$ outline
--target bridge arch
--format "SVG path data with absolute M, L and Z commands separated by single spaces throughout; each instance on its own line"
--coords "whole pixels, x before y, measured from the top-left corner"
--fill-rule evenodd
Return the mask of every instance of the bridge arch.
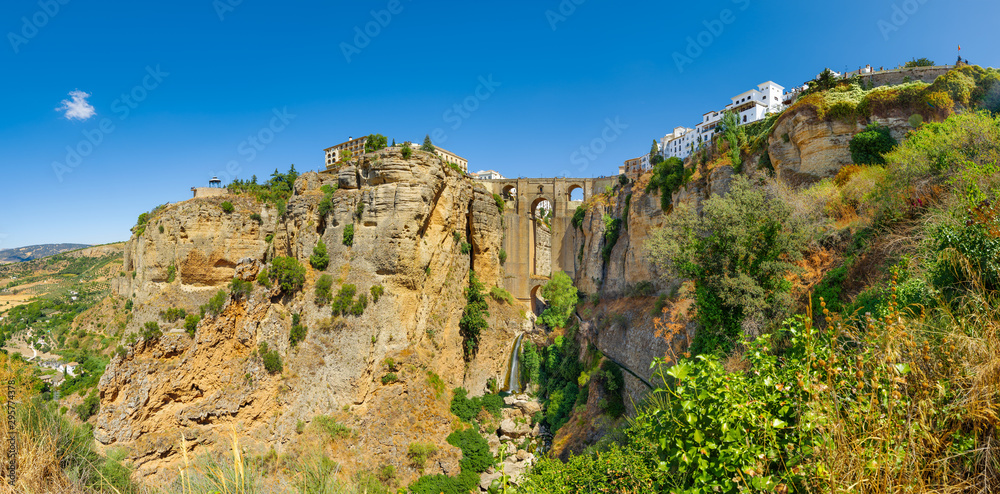
M 567 189 L 566 199 L 571 202 L 582 201 L 584 200 L 585 193 L 585 189 L 583 185 L 578 183 L 574 183 L 569 185 Z M 578 198 L 574 198 L 574 193 L 579 191 Z
M 536 283 L 531 290 L 530 298 L 531 310 L 537 316 L 541 315 L 541 314 L 547 306 L 547 302 L 541 294 L 542 284 L 536 282 Z
M 575 279 L 579 265 L 579 243 L 585 232 L 572 228 L 572 215 L 581 202 L 609 185 L 614 186 L 617 182 L 617 176 L 596 178 L 571 178 L 567 177 L 484 180 L 476 182 L 505 200 L 502 247 L 508 256 L 503 266 L 506 275 L 505 287 L 526 307 L 534 307 L 535 288 L 544 284 L 554 271 L 563 271 Z M 543 225 L 537 208 L 547 200 L 552 216 L 547 219 L 548 225 Z

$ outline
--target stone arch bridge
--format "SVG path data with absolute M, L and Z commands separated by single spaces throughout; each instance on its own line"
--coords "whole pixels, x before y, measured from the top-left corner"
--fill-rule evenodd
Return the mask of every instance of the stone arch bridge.
M 507 259 L 504 265 L 506 289 L 521 302 L 536 310 L 537 292 L 551 277 L 554 272 L 563 271 L 575 279 L 578 263 L 579 232 L 573 228 L 571 221 L 576 208 L 596 193 L 603 192 L 606 186 L 617 183 L 617 176 L 597 178 L 532 178 L 485 180 L 479 181 L 505 200 L 503 247 L 507 254 Z M 547 200 L 552 211 L 548 226 L 536 213 L 537 207 Z M 582 190 L 582 200 L 570 200 L 576 190 Z

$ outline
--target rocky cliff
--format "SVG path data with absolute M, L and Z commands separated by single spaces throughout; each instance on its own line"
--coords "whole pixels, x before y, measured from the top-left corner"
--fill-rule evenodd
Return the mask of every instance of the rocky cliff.
M 101 407 L 94 434 L 102 444 L 128 447 L 141 475 L 151 475 L 178 461 L 182 434 L 195 454 L 221 444 L 234 427 L 246 449 L 263 453 L 272 448 L 283 454 L 305 454 L 300 432 L 320 415 L 332 416 L 357 432 L 355 438 L 342 445 L 324 445 L 347 474 L 382 464 L 393 464 L 401 479 L 413 479 L 418 473 L 406 460 L 407 447 L 413 441 L 434 442 L 441 449 L 426 473 L 457 473 L 460 452 L 443 441 L 452 428 L 446 389 L 461 386 L 481 395 L 489 378 L 503 378 L 511 343 L 525 322 L 519 309 L 490 302 L 492 316 L 476 358 L 465 364 L 459 327 L 470 269 L 489 287 L 503 285 L 499 260 L 500 214 L 491 195 L 429 154 L 416 151 L 408 160 L 392 149 L 364 155 L 338 172 L 307 173 L 298 178 L 284 216 L 273 206 L 245 196 L 199 198 L 168 206 L 152 217 L 144 231 L 132 237 L 125 247 L 125 274 L 114 282 L 115 294 L 133 301 L 133 315 L 125 334 L 137 333 L 147 321 L 158 321 L 165 334 L 158 339 L 124 338 L 122 355 L 114 356 L 100 383 Z M 182 321 L 167 324 L 157 315 L 173 306 L 191 313 L 234 278 L 251 281 L 278 256 L 292 256 L 307 267 L 304 289 L 290 294 L 256 285 L 246 297 L 229 296 L 219 317 L 206 316 L 191 338 L 181 328 Z M 320 239 L 328 246 L 334 294 L 344 284 L 354 284 L 361 294 L 380 284 L 385 293 L 359 316 L 332 316 L 329 304 L 315 304 L 314 285 L 323 272 L 310 268 L 308 259 Z M 257 350 L 264 343 L 283 357 L 284 371 L 270 375 Z M 294 314 L 309 329 L 305 340 L 294 346 L 288 341 Z M 321 217 L 322 185 L 338 184 L 329 213 Z M 353 245 L 344 245 L 344 229 L 353 224 Z M 219 205 L 230 200 L 235 210 L 227 214 Z M 464 255 L 460 245 L 467 240 L 472 248 Z M 398 381 L 382 378 L 392 371 Z

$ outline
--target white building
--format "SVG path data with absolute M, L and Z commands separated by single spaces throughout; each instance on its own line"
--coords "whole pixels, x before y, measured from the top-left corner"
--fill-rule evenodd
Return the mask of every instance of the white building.
M 506 179 L 500 173 L 494 170 L 479 170 L 481 171 L 469 174 L 475 178 L 481 180 L 497 180 Z
M 719 132 L 719 124 L 725 111 L 732 111 L 737 114 L 740 125 L 748 124 L 764 119 L 768 114 L 778 112 L 786 108 L 784 91 L 784 87 L 777 84 L 772 81 L 768 81 L 758 85 L 757 89 L 752 89 L 731 98 L 731 102 L 722 111 L 710 111 L 703 114 L 700 121 L 694 128 L 678 127 L 661 139 L 661 153 L 665 158 L 676 157 L 682 159 L 686 158 L 703 143 L 709 142 L 714 135 Z

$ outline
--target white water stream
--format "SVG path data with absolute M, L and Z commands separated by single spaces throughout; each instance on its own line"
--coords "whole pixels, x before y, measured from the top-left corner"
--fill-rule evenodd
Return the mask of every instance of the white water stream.
M 510 356 L 508 369 L 503 386 L 500 390 L 510 393 L 516 393 L 520 391 L 519 355 L 521 347 L 522 339 L 525 333 L 521 333 L 516 339 L 513 346 L 512 352 Z

